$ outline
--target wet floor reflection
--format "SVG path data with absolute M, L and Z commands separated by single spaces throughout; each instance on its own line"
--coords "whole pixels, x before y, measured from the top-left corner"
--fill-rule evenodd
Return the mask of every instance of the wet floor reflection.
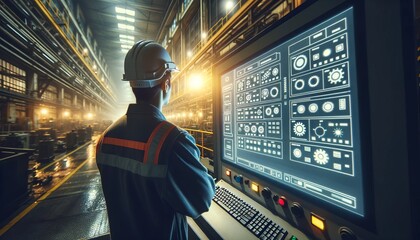
M 6 233 L 0 237 L 2 239 L 88 239 L 109 233 L 109 225 L 106 210 L 105 200 L 102 191 L 99 172 L 96 166 L 94 142 L 48 166 L 44 164 L 44 169 L 40 168 L 36 173 L 39 176 L 50 176 L 51 179 L 49 184 L 40 184 L 34 185 L 34 191 L 37 190 L 37 195 L 41 195 L 59 183 L 76 169 L 83 163 L 82 167 L 56 190 L 44 200 L 39 200 L 39 204 L 33 209 Z

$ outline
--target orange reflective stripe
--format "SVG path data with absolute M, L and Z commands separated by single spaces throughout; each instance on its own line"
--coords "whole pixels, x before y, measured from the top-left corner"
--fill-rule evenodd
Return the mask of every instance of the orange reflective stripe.
M 146 144 L 144 142 L 140 142 L 131 140 L 122 139 L 107 137 L 106 136 L 103 140 L 103 144 L 107 144 L 111 145 L 124 147 L 139 150 L 145 150 L 145 148 Z
M 172 125 L 164 134 L 161 138 L 159 142 L 158 147 L 157 147 L 154 159 L 154 164 L 158 164 L 158 161 L 161 149 L 165 140 L 166 140 L 167 136 L 169 135 L 173 128 L 175 128 L 175 125 Z
M 152 141 L 155 136 L 158 132 L 161 127 L 165 124 L 165 121 L 162 121 L 153 131 L 149 138 L 147 142 L 147 144 L 145 148 L 145 152 L 144 156 L 143 163 L 147 163 L 148 159 L 148 155 L 150 147 L 153 141 Z

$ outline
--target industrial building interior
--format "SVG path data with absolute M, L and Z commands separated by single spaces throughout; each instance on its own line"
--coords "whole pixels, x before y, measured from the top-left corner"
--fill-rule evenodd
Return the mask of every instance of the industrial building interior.
M 110 239 L 109 225 L 100 177 L 95 161 L 95 146 L 100 135 L 116 120 L 126 113 L 128 105 L 136 102 L 129 83 L 122 81 L 125 55 L 138 40 L 153 40 L 165 48 L 180 70 L 171 77 L 171 101 L 162 109 L 166 119 L 189 132 L 196 140 L 201 162 L 216 181 L 216 194 L 209 211 L 196 219 L 188 218 L 190 239 L 419 239 L 420 209 L 419 153 L 420 117 L 420 1 L 289 0 L 0 0 L 0 239 Z M 240 200 L 246 210 L 235 210 L 224 201 L 225 195 Z

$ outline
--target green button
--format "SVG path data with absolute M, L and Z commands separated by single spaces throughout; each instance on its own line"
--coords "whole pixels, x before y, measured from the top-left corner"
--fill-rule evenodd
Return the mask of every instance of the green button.
M 292 235 L 293 236 L 289 239 L 292 240 L 298 240 L 298 238 L 296 236 Z

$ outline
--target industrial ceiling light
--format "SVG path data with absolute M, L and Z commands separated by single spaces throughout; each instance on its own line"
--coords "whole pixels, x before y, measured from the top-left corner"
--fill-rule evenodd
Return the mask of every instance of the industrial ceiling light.
M 120 39 L 127 39 L 134 40 L 134 36 L 129 35 L 125 35 L 121 34 L 119 35 Z
M 134 26 L 120 23 L 118 23 L 118 28 L 124 30 L 129 30 L 134 31 Z
M 226 11 L 227 11 L 231 10 L 234 6 L 234 2 L 230 0 L 229 0 L 225 2 L 225 7 Z
M 116 13 L 129 15 L 130 16 L 135 16 L 135 11 L 120 7 L 115 7 Z
M 134 43 L 134 41 L 133 40 L 125 39 L 121 39 L 120 37 L 120 41 L 121 43 L 133 45 Z
M 136 20 L 133 18 L 120 15 L 118 15 L 116 16 L 118 20 L 126 21 L 130 22 L 134 22 Z

